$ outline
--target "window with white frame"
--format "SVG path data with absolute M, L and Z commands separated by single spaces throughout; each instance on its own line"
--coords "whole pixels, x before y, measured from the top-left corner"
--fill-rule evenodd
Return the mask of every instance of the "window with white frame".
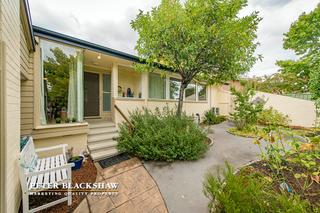
M 206 95 L 206 91 L 207 89 L 205 85 L 201 84 L 197 84 L 197 93 L 198 101 L 206 101 L 207 99 Z
M 193 82 L 189 83 L 189 84 L 185 90 L 185 100 L 190 101 L 196 101 L 196 84 Z
M 40 40 L 41 51 L 40 94 L 40 121 L 41 125 L 65 123 L 81 121 L 83 120 L 83 51 L 79 49 L 46 40 Z
M 170 92 L 170 99 L 177 100 L 179 99 L 180 89 L 181 84 L 181 80 L 180 80 L 176 78 L 172 78 L 171 76 L 170 80 L 170 84 L 169 82 L 170 86 L 169 90 Z

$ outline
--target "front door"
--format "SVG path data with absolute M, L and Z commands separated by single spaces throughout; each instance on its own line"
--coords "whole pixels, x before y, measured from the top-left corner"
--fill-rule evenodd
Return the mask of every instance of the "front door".
M 84 72 L 84 116 L 87 117 L 91 117 L 100 116 L 100 104 L 99 97 L 99 74 L 96 73 Z

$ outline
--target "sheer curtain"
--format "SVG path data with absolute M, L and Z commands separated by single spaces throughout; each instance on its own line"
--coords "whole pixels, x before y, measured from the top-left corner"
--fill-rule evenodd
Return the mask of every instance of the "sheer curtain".
M 82 122 L 83 121 L 84 113 L 84 93 L 83 74 L 83 50 L 78 50 L 77 53 L 77 76 L 76 76 L 78 84 L 77 85 L 77 92 L 78 100 L 77 98 L 78 103 L 77 104 L 78 108 L 77 113 L 78 121 Z
M 43 58 L 43 52 L 41 48 L 40 50 L 41 67 L 40 74 L 40 121 L 41 125 L 45 125 L 47 124 L 46 113 L 46 107 L 47 109 L 45 98 L 45 92 L 44 75 Z
M 162 78 L 161 77 L 159 74 L 150 73 L 149 76 L 149 98 L 164 99 L 166 98 L 166 79 Z
M 83 119 L 83 56 L 82 51 L 77 51 L 75 60 L 69 65 L 69 75 L 68 96 L 68 105 L 67 110 L 68 118 L 71 119 L 77 119 L 77 121 L 82 121 Z

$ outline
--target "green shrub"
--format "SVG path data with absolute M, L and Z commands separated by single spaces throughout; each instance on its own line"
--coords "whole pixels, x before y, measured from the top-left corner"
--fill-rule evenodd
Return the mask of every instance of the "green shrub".
M 251 100 L 253 97 L 255 93 L 254 89 L 250 86 L 246 85 L 243 89 L 238 91 L 234 88 L 231 88 L 232 95 L 233 95 L 235 99 L 234 100 L 235 107 L 234 108 L 234 113 L 230 114 L 232 119 L 234 122 L 237 129 L 240 130 L 256 124 L 257 122 L 258 117 L 258 113 L 263 110 L 263 104 L 261 103 L 253 103 Z
M 200 158 L 206 151 L 208 147 L 206 143 L 205 144 L 206 134 L 194 122 L 193 118 L 190 117 L 183 113 L 180 117 L 176 116 L 175 110 L 171 110 L 166 106 L 161 112 L 158 108 L 153 112 L 147 109 L 143 109 L 142 111 L 136 110 L 130 113 L 130 119 L 135 128 L 132 132 L 126 123 L 120 124 L 120 134 L 118 146 L 118 150 L 137 156 L 146 160 L 172 161 L 175 160 L 195 160 Z
M 211 201 L 209 205 L 209 209 L 214 209 L 214 212 L 224 212 L 228 213 L 239 212 L 257 212 L 261 213 L 268 212 L 312 212 L 310 204 L 306 201 L 301 200 L 298 195 L 289 195 L 285 193 L 280 193 L 273 191 L 270 183 L 261 173 L 253 173 L 247 174 L 247 172 L 241 172 L 235 175 L 231 166 L 227 164 L 227 169 L 223 173 L 223 177 L 220 176 L 216 177 L 211 174 L 208 174 L 205 180 L 204 187 L 204 193 Z
M 204 115 L 204 119 L 203 123 L 208 125 L 212 125 L 221 123 L 225 121 L 226 119 L 226 117 L 225 116 L 221 116 L 217 115 L 211 110 L 207 111 L 206 111 Z
M 258 123 L 264 125 L 269 125 L 284 126 L 288 126 L 290 122 L 290 120 L 288 116 L 283 114 L 276 110 L 271 107 L 267 109 L 263 109 L 261 112 L 258 113 Z

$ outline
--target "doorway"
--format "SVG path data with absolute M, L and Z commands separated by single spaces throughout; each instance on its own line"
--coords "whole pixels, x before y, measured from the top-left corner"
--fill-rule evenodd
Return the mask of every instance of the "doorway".
M 100 115 L 100 95 L 99 90 L 100 86 L 99 81 L 99 75 L 98 73 L 84 72 L 84 116 L 87 117 L 99 117 Z

